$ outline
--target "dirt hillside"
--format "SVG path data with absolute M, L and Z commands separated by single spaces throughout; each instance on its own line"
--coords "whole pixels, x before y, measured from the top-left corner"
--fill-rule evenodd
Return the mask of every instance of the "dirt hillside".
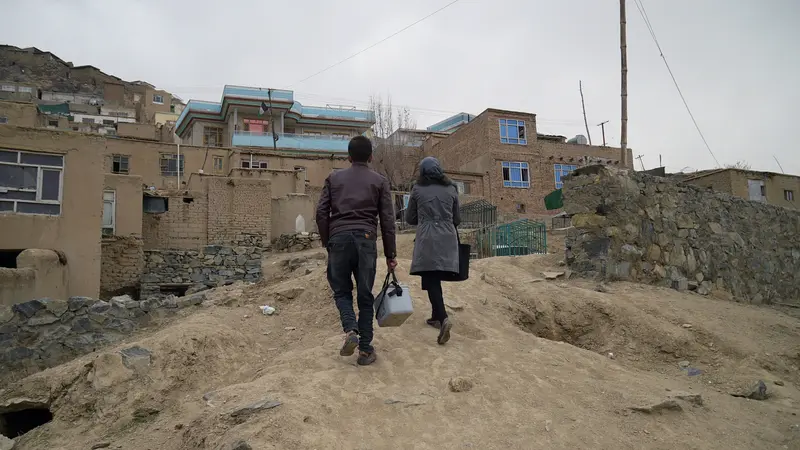
M 800 449 L 800 320 L 778 310 L 627 283 L 600 286 L 581 280 L 543 280 L 542 271 L 559 270 L 559 255 L 488 259 L 474 262 L 470 281 L 446 285 L 445 295 L 454 324 L 452 341 L 445 346 L 436 345 L 436 331 L 424 325 L 430 308 L 416 278 L 403 277 L 414 297 L 416 312 L 401 328 L 376 329 L 377 363 L 359 368 L 353 358 L 338 357 L 341 332 L 325 279 L 324 252 L 314 251 L 268 258 L 264 264 L 266 283 L 218 288 L 203 305 L 163 329 L 143 331 L 122 344 L 32 376 L 0 391 L 0 405 L 22 398 L 49 404 L 55 420 L 18 438 L 17 449 L 87 449 L 99 444 L 122 449 L 464 449 Z M 760 401 L 734 397 L 763 379 L 769 398 Z M 121 351 L 137 346 L 149 353 L 144 363 L 124 362 Z M 267 304 L 277 308 L 276 316 L 263 316 L 257 306 Z M 401 258 L 400 273 L 407 273 L 410 261 Z

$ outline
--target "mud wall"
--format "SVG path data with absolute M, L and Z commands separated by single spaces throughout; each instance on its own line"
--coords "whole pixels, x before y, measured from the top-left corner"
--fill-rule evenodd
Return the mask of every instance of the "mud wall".
M 63 298 L 67 296 L 68 282 L 67 267 L 63 258 L 56 251 L 41 249 L 28 249 L 21 252 L 16 259 L 17 268 L 13 269 L 5 268 L 0 268 L 0 305 L 9 305 L 30 300 L 34 298 L 47 297 Z
M 800 212 L 776 206 L 750 201 L 701 188 L 624 170 L 591 166 L 580 169 L 566 180 L 563 193 L 565 210 L 572 215 L 573 228 L 567 234 L 567 262 L 575 274 L 611 280 L 630 280 L 668 286 L 681 290 L 689 289 L 705 295 L 716 289 L 730 294 L 738 301 L 754 303 L 770 303 L 775 302 L 800 304 L 800 285 L 797 281 L 797 269 L 800 264 Z
M 261 258 L 265 249 L 260 247 L 212 246 L 205 246 L 201 251 L 165 250 L 146 250 L 144 274 L 142 278 L 140 298 L 145 299 L 162 294 L 162 287 L 189 286 L 199 284 L 210 286 L 224 285 L 236 280 L 255 281 L 261 279 Z
M 132 236 L 104 238 L 102 242 L 101 291 L 101 297 L 105 298 L 126 293 L 134 294 L 138 292 L 144 267 L 144 244 L 141 238 Z
M 0 308 L 0 368 L 0 382 L 25 376 L 43 369 L 54 366 L 122 339 L 138 328 L 149 325 L 155 319 L 160 319 L 174 313 L 177 309 L 202 303 L 205 299 L 205 291 L 184 297 L 171 297 L 161 300 L 135 301 L 128 296 L 116 297 L 109 302 L 83 297 L 71 297 L 66 301 L 43 298 Z

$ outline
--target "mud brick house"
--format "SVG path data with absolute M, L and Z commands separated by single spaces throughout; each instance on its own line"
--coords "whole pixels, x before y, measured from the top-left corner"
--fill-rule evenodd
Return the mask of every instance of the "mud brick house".
M 623 155 L 619 148 L 586 145 L 568 142 L 565 137 L 537 134 L 536 115 L 531 113 L 493 109 L 488 109 L 476 116 L 463 113 L 446 120 L 429 129 L 431 136 L 422 143 L 421 153 L 425 156 L 435 156 L 441 161 L 446 170 L 459 171 L 485 175 L 483 193 L 487 200 L 498 207 L 499 212 L 524 216 L 547 213 L 543 200 L 546 195 L 561 187 L 561 177 L 580 166 L 597 163 L 620 167 L 632 168 L 632 152 L 629 148 Z M 442 132 L 448 133 L 442 138 Z M 461 189 L 469 190 L 468 186 Z
M 800 201 L 796 197 L 800 192 L 800 177 L 795 175 L 761 172 L 732 168 L 708 170 L 679 177 L 686 183 L 720 192 L 724 192 L 735 196 L 753 201 L 761 202 L 793 209 L 800 209 Z

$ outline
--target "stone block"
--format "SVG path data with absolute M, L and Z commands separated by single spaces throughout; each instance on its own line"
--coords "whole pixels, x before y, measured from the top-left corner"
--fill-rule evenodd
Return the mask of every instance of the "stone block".
M 132 370 L 138 374 L 146 373 L 149 370 L 151 362 L 151 352 L 143 347 L 137 346 L 126 348 L 120 351 L 122 358 L 123 365 L 127 368 Z
M 59 317 L 56 316 L 49 312 L 39 312 L 33 317 L 28 320 L 27 323 L 28 326 L 37 326 L 48 325 L 59 321 Z
M 80 317 L 72 323 L 72 327 L 71 330 L 76 333 L 83 333 L 87 332 L 92 331 L 94 327 L 93 325 L 93 321 L 87 317 Z
M 680 278 L 678 279 L 673 279 L 671 284 L 672 288 L 678 291 L 682 292 L 688 290 L 688 280 L 685 278 Z
M 651 244 L 648 249 L 647 256 L 648 259 L 652 261 L 660 261 L 661 255 L 661 248 L 659 245 L 655 244 Z
M 720 224 L 714 222 L 710 222 L 709 221 L 708 226 L 711 231 L 712 232 L 716 234 L 720 234 L 724 233 L 724 231 Z
M 66 311 L 68 310 L 68 305 L 66 301 L 46 298 L 41 300 L 47 310 L 57 317 L 62 315 Z
M 80 310 L 81 308 L 91 306 L 96 301 L 88 297 L 74 296 L 69 298 L 67 302 L 69 310 L 74 312 Z
M 4 352 L 2 359 L 9 362 L 17 362 L 30 359 L 34 357 L 35 353 L 32 349 L 25 347 L 16 347 L 11 349 Z
M 40 310 L 45 308 L 45 304 L 39 300 L 31 300 L 29 301 L 15 304 L 12 306 L 12 310 L 24 318 L 28 318 L 32 317 Z
M 604 227 L 607 222 L 607 217 L 595 214 L 577 214 L 571 217 L 572 225 L 577 228 L 590 229 L 599 229 Z

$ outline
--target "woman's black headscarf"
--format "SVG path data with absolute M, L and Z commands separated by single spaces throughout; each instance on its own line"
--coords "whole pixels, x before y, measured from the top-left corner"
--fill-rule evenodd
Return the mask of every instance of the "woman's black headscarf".
M 416 184 L 423 185 L 439 184 L 447 186 L 452 184 L 449 178 L 445 175 L 440 163 L 435 157 L 426 157 L 419 163 L 419 176 Z

